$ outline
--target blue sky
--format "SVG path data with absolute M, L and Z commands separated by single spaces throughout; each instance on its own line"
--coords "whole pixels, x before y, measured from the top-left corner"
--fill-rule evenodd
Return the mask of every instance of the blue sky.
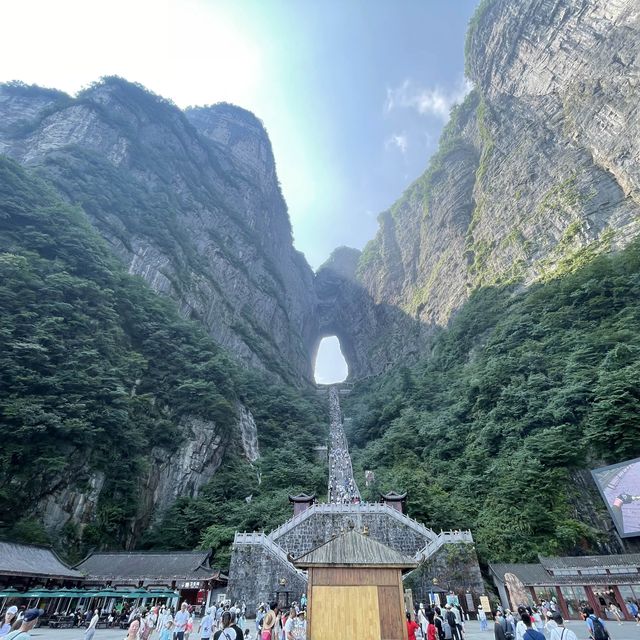
M 468 89 L 463 78 L 464 35 L 477 0 L 109 0 L 10 0 L 0 4 L 0 20 L 4 27 L 0 47 L 0 81 L 17 79 L 74 92 L 103 75 L 116 74 L 140 83 L 183 106 L 229 101 L 250 109 L 263 120 L 272 141 L 279 175 L 293 225 L 295 245 L 316 269 L 338 245 L 361 247 L 377 232 L 377 215 L 393 203 L 411 181 L 423 172 L 453 103 L 460 100 Z M 328 380 L 338 374 L 339 358 L 334 347 L 319 377 Z

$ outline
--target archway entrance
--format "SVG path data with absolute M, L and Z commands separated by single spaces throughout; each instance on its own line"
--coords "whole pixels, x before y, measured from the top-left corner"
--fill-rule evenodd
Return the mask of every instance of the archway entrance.
M 316 356 L 314 366 L 314 377 L 317 384 L 331 384 L 343 382 L 348 377 L 348 366 L 341 349 L 339 339 L 335 336 L 330 336 L 322 339 L 319 345 Z

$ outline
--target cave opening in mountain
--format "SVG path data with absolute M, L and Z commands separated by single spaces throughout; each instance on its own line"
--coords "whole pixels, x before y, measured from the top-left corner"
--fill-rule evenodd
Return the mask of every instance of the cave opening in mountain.
M 325 337 L 320 341 L 315 358 L 314 369 L 314 376 L 317 384 L 331 384 L 343 382 L 348 377 L 348 367 L 347 362 L 343 354 L 338 336 L 334 336 Z

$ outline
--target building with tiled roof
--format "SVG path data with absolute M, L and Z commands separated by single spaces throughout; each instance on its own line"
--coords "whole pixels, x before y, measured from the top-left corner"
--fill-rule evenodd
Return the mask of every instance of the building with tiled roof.
M 612 555 L 565 557 L 539 557 L 540 562 L 530 564 L 508 563 L 493 563 L 488 566 L 504 607 L 513 609 L 522 604 L 527 605 L 544 599 L 556 601 L 565 618 L 579 618 L 582 606 L 590 606 L 600 615 L 604 617 L 604 607 L 611 603 L 617 605 L 629 620 L 633 619 L 627 609 L 626 602 L 640 602 L 640 553 Z

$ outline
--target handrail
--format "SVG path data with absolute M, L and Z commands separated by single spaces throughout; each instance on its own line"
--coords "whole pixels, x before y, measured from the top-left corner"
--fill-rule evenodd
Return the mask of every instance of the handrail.
M 285 563 L 300 576 L 306 578 L 306 573 L 293 565 L 282 548 L 270 539 L 266 534 L 259 532 L 236 532 L 234 538 L 234 544 L 251 544 L 263 546 L 273 553 L 278 559 Z
M 470 531 L 466 530 L 467 531 L 454 531 L 442 532 L 433 540 L 428 543 L 420 550 L 415 554 L 414 559 L 420 562 L 427 559 L 436 553 L 444 544 L 461 543 L 474 543 L 473 537 Z

